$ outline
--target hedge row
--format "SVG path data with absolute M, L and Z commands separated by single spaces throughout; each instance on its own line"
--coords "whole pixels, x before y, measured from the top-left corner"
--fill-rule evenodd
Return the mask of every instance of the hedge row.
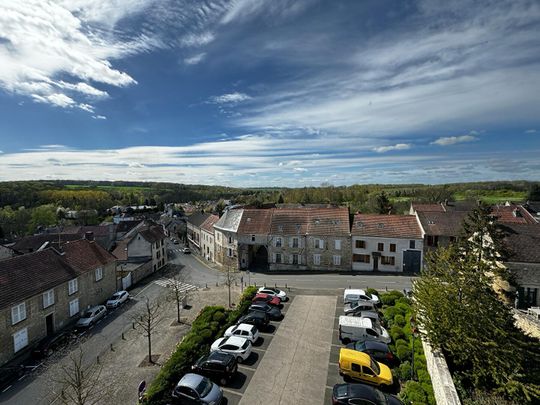
M 221 306 L 208 306 L 203 308 L 193 323 L 191 329 L 179 343 L 170 358 L 163 366 L 156 377 L 148 388 L 145 403 L 150 404 L 167 404 L 171 402 L 171 393 L 174 387 L 183 375 L 190 372 L 192 364 L 199 358 L 208 352 L 211 345 L 218 337 L 222 336 L 226 329 L 237 321 L 239 317 L 245 313 L 257 291 L 257 287 L 247 287 L 241 297 L 237 308 L 233 310 L 228 310 Z
M 379 295 L 383 305 L 383 314 L 386 324 L 387 329 L 392 339 L 392 343 L 389 345 L 393 352 L 398 356 L 401 361 L 400 366 L 393 370 L 394 374 L 402 383 L 402 389 L 399 395 L 402 400 L 406 403 L 417 405 L 435 405 L 435 400 L 431 380 L 428 372 L 424 353 L 420 338 L 415 338 L 414 343 L 414 370 L 412 370 L 412 355 L 413 351 L 412 342 L 412 329 L 411 325 L 412 309 L 410 300 L 397 290 Z M 411 375 L 417 378 L 411 381 Z

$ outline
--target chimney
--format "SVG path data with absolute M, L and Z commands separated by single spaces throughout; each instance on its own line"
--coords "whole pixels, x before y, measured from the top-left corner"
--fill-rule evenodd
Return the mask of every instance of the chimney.
M 449 205 L 448 199 L 445 199 L 444 201 L 444 205 L 447 206 Z
M 94 239 L 94 233 L 92 231 L 89 231 L 85 232 L 85 239 L 89 241 L 93 241 Z

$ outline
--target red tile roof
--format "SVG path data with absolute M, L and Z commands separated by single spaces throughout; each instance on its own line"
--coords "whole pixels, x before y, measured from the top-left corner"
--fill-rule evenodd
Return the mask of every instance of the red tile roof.
M 321 235 L 349 235 L 349 212 L 347 207 L 337 207 L 335 208 L 276 208 L 272 210 L 272 216 L 270 230 L 270 234 L 277 234 L 294 235 L 298 234 Z
M 451 211 L 449 212 L 417 212 L 417 215 L 423 228 L 427 235 L 442 236 L 447 236 L 458 237 L 461 231 L 463 222 L 468 217 L 468 212 L 464 211 Z
M 253 234 L 261 235 L 262 234 L 269 234 L 270 232 L 272 217 L 273 209 L 244 209 L 238 230 L 239 233 L 248 235 Z
M 505 224 L 500 226 L 500 227 L 504 234 L 503 243 L 507 249 L 509 254 L 507 261 L 511 262 L 532 263 L 540 263 L 540 224 Z
M 202 223 L 201 228 L 202 229 L 212 234 L 214 233 L 214 229 L 213 227 L 215 223 L 219 220 L 219 217 L 216 215 L 212 214 Z
M 90 271 L 102 266 L 115 262 L 117 258 L 93 241 L 81 240 L 67 243 L 63 246 L 64 258 L 72 267 L 82 272 Z
M 512 204 L 510 205 L 498 205 L 494 206 L 492 210 L 492 214 L 496 217 L 499 223 L 518 224 L 535 224 L 537 223 L 533 216 L 523 207 L 519 205 Z
M 367 236 L 392 238 L 415 239 L 422 239 L 422 234 L 420 225 L 418 224 L 416 216 L 406 215 L 380 215 L 358 214 L 354 216 L 351 233 L 354 236 Z
M 445 212 L 445 210 L 441 204 L 439 203 L 426 204 L 418 203 L 411 203 L 412 207 L 414 211 L 429 212 Z

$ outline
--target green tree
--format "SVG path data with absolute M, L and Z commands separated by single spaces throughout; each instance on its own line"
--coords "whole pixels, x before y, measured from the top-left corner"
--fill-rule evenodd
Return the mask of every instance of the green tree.
M 540 185 L 539 183 L 535 183 L 531 185 L 528 191 L 527 198 L 530 201 L 540 201 Z
M 56 224 L 57 218 L 56 213 L 56 209 L 53 205 L 50 204 L 46 205 L 42 205 L 33 209 L 32 209 L 30 221 L 28 225 L 28 233 L 34 233 L 38 227 L 45 227 L 50 226 Z

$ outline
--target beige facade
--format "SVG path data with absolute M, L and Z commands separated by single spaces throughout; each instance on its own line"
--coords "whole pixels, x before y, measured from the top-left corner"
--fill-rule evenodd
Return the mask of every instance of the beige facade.
M 235 270 L 239 269 L 238 250 L 238 241 L 236 232 L 215 229 L 215 262 L 224 267 L 229 267 Z
M 202 228 L 201 233 L 201 255 L 207 260 L 211 262 L 215 262 L 215 245 L 214 241 L 215 235 L 212 233 Z
M 384 238 L 380 237 L 356 236 L 352 236 L 352 269 L 359 271 L 371 271 L 376 270 L 386 272 L 399 272 L 408 271 L 404 265 L 404 257 L 411 252 L 417 252 L 416 254 L 420 256 L 420 268 L 421 268 L 423 249 L 423 239 Z M 377 256 L 377 267 L 375 270 L 375 260 Z

